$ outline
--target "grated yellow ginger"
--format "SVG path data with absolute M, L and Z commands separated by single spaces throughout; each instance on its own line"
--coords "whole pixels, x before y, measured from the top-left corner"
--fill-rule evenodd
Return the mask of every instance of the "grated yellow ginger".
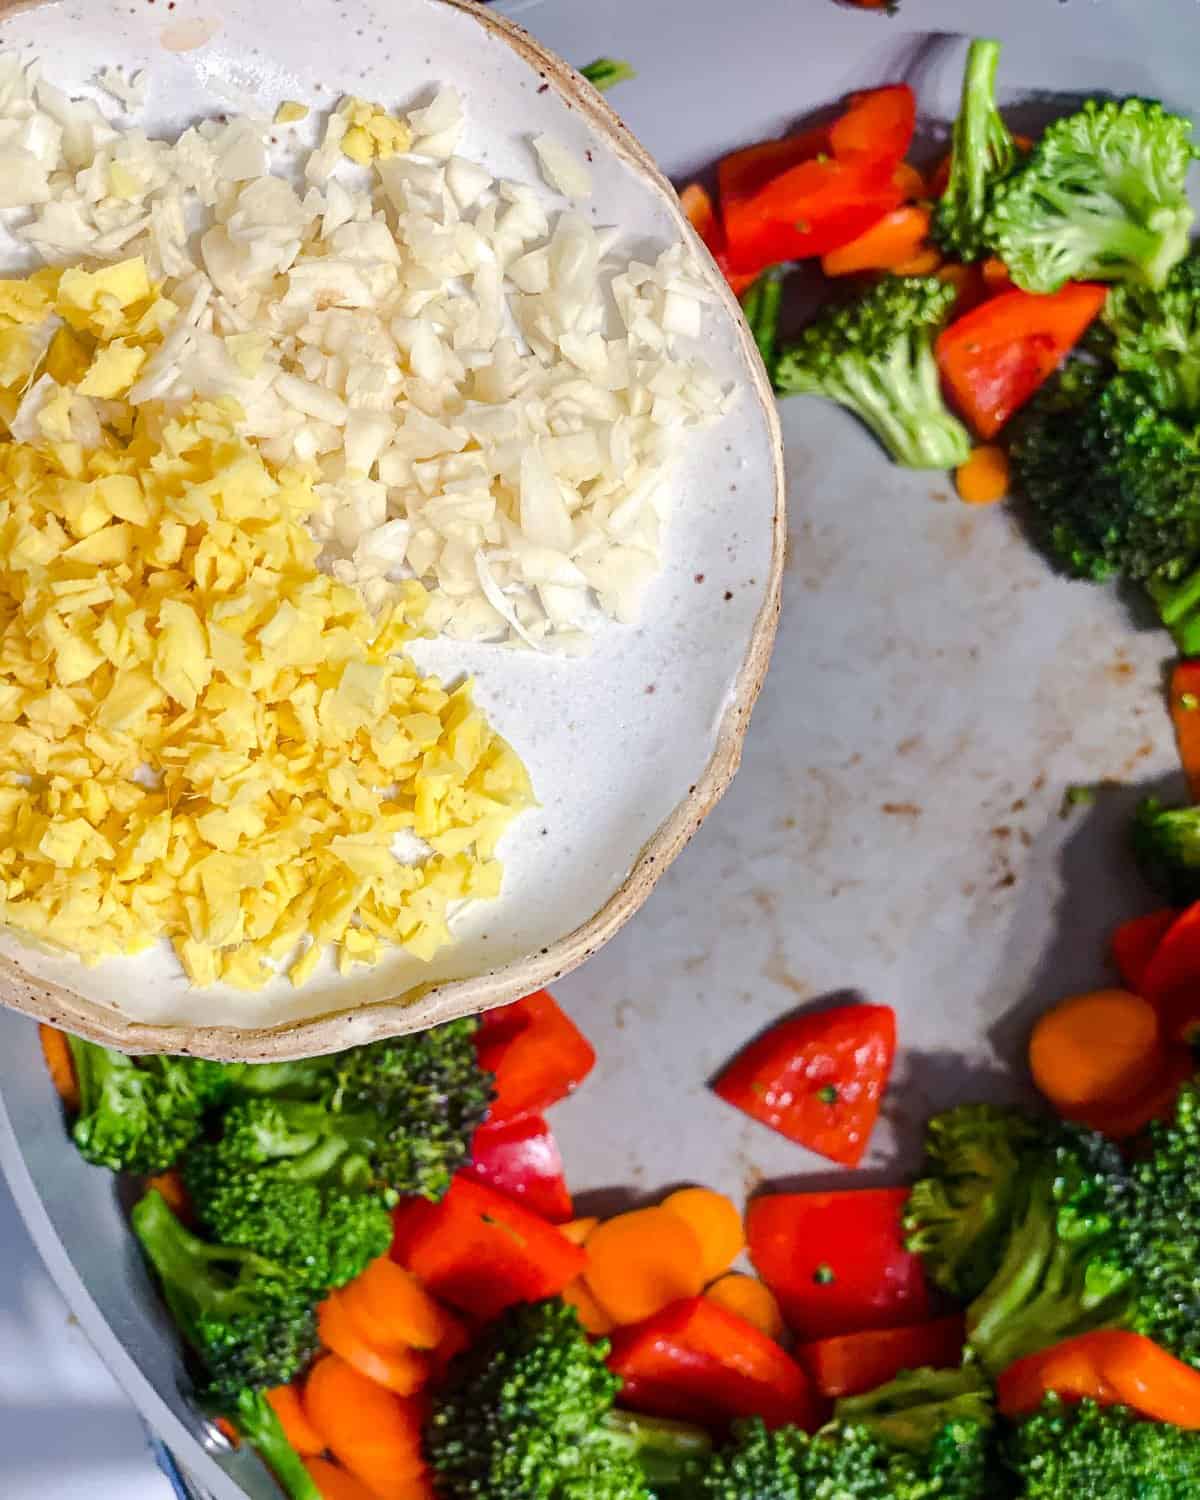
M 137 263 L 95 272 L 39 273 L 27 282 L 0 282 L 0 412 L 8 419 L 36 378 L 53 369 L 60 388 L 41 409 L 35 443 L 0 442 L 0 921 L 30 939 L 94 962 L 170 940 L 191 982 L 257 989 L 280 971 L 302 984 L 330 948 L 342 968 L 376 962 L 393 943 L 427 960 L 449 941 L 449 903 L 499 894 L 498 838 L 515 815 L 534 800 L 524 765 L 474 706 L 469 682 L 452 691 L 420 673 L 400 649 L 419 632 L 426 595 L 413 583 L 389 615 L 374 621 L 354 590 L 319 572 L 304 519 L 315 503 L 310 475 L 290 468 L 274 473 L 236 429 L 240 413 L 232 401 L 197 402 L 176 413 L 120 400 L 161 337 L 164 307 Z M 101 446 L 83 447 L 71 426 L 90 394 L 103 399 Z M 396 835 L 417 835 L 432 852 L 407 864 L 391 852 Z M 54 316 L 64 322 L 49 339 L 33 332 Z

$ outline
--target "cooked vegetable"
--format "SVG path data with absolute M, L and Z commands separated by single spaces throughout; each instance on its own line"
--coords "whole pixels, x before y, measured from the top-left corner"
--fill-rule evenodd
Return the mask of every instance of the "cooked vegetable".
M 1137 993 L 1142 993 L 1146 971 L 1157 948 L 1179 914 L 1174 908 L 1167 908 L 1123 923 L 1113 932 L 1110 942 L 1112 958 L 1125 984 Z
M 605 1368 L 607 1344 L 589 1342 L 573 1310 L 557 1299 L 514 1307 L 488 1328 L 451 1369 L 444 1385 L 435 1392 L 425 1431 L 426 1450 L 441 1493 L 451 1500 L 646 1500 L 686 1473 L 690 1464 L 709 1450 L 708 1438 L 698 1430 L 637 1417 L 612 1409 L 621 1382 Z
M 88 1162 L 114 1170 L 154 1175 L 171 1167 L 200 1132 L 203 1113 L 213 1094 L 216 1066 L 192 1059 L 152 1056 L 139 1060 L 74 1036 L 67 1038 L 80 1100 L 79 1112 L 72 1131 L 76 1146 Z
M 769 1428 L 788 1424 L 809 1430 L 817 1423 L 817 1408 L 806 1372 L 777 1343 L 742 1318 L 701 1296 L 678 1301 L 641 1323 L 618 1331 L 613 1338 L 608 1367 L 622 1379 L 621 1404 L 654 1416 L 677 1418 L 717 1429 L 738 1418 L 760 1417 Z
M 707 1288 L 704 1294 L 711 1301 L 744 1319 L 770 1338 L 779 1341 L 784 1337 L 785 1326 L 778 1300 L 768 1286 L 758 1278 L 740 1273 L 731 1273 L 722 1277 Z
M 151 1190 L 134 1206 L 131 1225 L 161 1284 L 164 1298 L 180 1330 L 203 1366 L 202 1395 L 226 1410 L 244 1392 L 287 1384 L 307 1364 L 317 1346 L 315 1317 L 309 1289 L 284 1266 L 241 1248 L 207 1244 L 182 1227 L 159 1194 Z
M 333 1291 L 318 1307 L 318 1330 L 321 1343 L 363 1376 L 399 1396 L 408 1398 L 419 1390 L 430 1380 L 431 1368 L 428 1359 L 418 1351 L 395 1345 L 378 1343 L 370 1334 L 365 1334 L 350 1313 L 341 1291 Z
M 1178 1042 L 1167 1042 L 1161 1065 L 1140 1091 L 1126 1099 L 1092 1109 L 1080 1115 L 1081 1122 L 1116 1141 L 1125 1142 L 1140 1138 L 1153 1121 L 1168 1121 L 1172 1118 L 1179 1089 L 1185 1083 L 1195 1078 L 1197 1070 L 1191 1047 Z
M 817 1390 L 825 1397 L 836 1398 L 861 1395 L 897 1378 L 902 1372 L 922 1368 L 939 1369 L 957 1366 L 961 1362 L 965 1333 L 962 1316 L 955 1315 L 905 1327 L 869 1330 L 805 1343 L 797 1352 L 798 1359 L 809 1374 Z
M 1187 1043 L 1192 1039 L 1200 1021 L 1200 905 L 1195 903 L 1184 910 L 1163 936 L 1145 969 L 1141 991 L 1158 1013 L 1164 1033 L 1170 1039 Z
M 912 88 L 906 84 L 893 84 L 854 93 L 850 97 L 849 108 L 829 125 L 829 148 L 835 158 L 843 162 L 868 162 L 893 173 L 904 159 L 914 134 L 916 118 L 916 101 Z
M 745 1235 L 742 1215 L 732 1200 L 725 1195 L 703 1187 L 688 1187 L 676 1191 L 663 1199 L 661 1208 L 681 1218 L 692 1229 L 700 1249 L 700 1272 L 706 1285 L 725 1273 L 745 1248 Z
M 935 346 L 939 369 L 956 406 L 982 438 L 991 439 L 1053 374 L 1102 309 L 1106 294 L 1102 286 L 1073 283 L 1051 296 L 1038 296 L 1015 290 L 992 296 L 953 321 L 940 335 Z
M 43 1023 L 39 1025 L 39 1039 L 47 1069 L 52 1083 L 66 1111 L 72 1116 L 78 1113 L 81 1100 L 68 1037 L 66 1033 Z
M 1119 375 L 1107 382 L 1098 368 L 1074 360 L 1034 400 L 1015 431 L 1011 451 L 1016 481 L 1030 508 L 1032 521 L 1043 545 L 1067 571 L 1096 581 L 1118 574 L 1133 580 L 1181 577 L 1192 564 L 1200 544 L 1200 449 L 1193 435 L 1154 408 L 1131 377 Z
M 386 1256 L 373 1263 L 341 1292 L 341 1302 L 362 1333 L 379 1345 L 409 1347 L 419 1350 L 433 1350 L 443 1343 L 454 1320 L 408 1271 Z
M 1050 1400 L 1043 1409 L 1019 1424 L 1007 1445 L 1007 1457 L 1023 1487 L 1024 1500 L 1147 1500 L 1189 1500 L 1200 1491 L 1200 1436 L 1173 1426 L 1140 1420 L 1121 1408 L 1101 1408 L 1092 1402 L 1069 1403 Z
M 1182 769 L 1192 798 L 1200 801 L 1200 662 L 1179 662 L 1172 669 L 1169 694 L 1170 710 Z
M 998 1408 L 1007 1416 L 1021 1416 L 1036 1411 L 1051 1393 L 1072 1401 L 1089 1400 L 1101 1405 L 1121 1405 L 1136 1411 L 1142 1417 L 1200 1430 L 1200 1372 L 1176 1359 L 1145 1336 L 1120 1329 L 1087 1333 L 1021 1359 L 1001 1373 L 997 1381 Z
M 299 1387 L 295 1385 L 282 1385 L 266 1391 L 265 1395 L 293 1449 L 303 1456 L 314 1456 L 325 1452 L 325 1443 L 310 1422 L 305 1411 Z
M 418 1401 L 398 1397 L 352 1368 L 334 1353 L 320 1358 L 304 1384 L 304 1405 L 307 1416 L 326 1447 L 344 1467 L 379 1497 L 393 1495 L 398 1500 L 407 1500 L 408 1489 L 423 1476 L 424 1464 L 421 1441 L 422 1412 Z
M 315 1457 L 305 1460 L 305 1467 L 316 1486 L 322 1500 L 377 1500 L 376 1496 L 351 1474 L 322 1458 Z
M 928 1290 L 920 1258 L 903 1247 L 900 1222 L 908 1192 L 903 1188 L 765 1195 L 750 1201 L 746 1221 L 749 1253 L 756 1270 L 779 1299 L 791 1330 L 802 1340 L 915 1323 L 928 1315 Z
M 940 1432 L 961 1422 L 985 1431 L 993 1421 L 992 1390 L 979 1369 L 967 1364 L 961 1368 L 945 1369 L 919 1368 L 905 1371 L 889 1382 L 863 1394 L 838 1400 L 834 1419 L 847 1425 L 864 1427 L 894 1447 L 916 1453 L 926 1453 Z
M 619 83 L 637 78 L 636 71 L 628 61 L 607 58 L 600 58 L 580 68 L 580 72 L 598 91 L 605 92 Z
M 575 1310 L 584 1329 L 590 1334 L 598 1337 L 610 1335 L 617 1326 L 610 1314 L 603 1308 L 588 1285 L 585 1277 L 581 1275 L 568 1284 L 561 1293 L 562 1299 Z
M 531 1113 L 539 1113 L 573 1092 L 589 1074 L 597 1061 L 594 1048 L 547 991 L 542 990 L 504 1007 L 489 1011 L 481 1018 L 476 1048 L 480 1068 L 494 1076 L 494 1096 L 488 1118 L 490 1124 Z
M 1040 1127 L 1020 1113 L 986 1104 L 965 1104 L 930 1118 L 925 1137 L 925 1175 L 913 1185 L 904 1211 L 903 1224 L 907 1248 L 921 1257 L 927 1275 L 936 1285 L 965 1302 L 979 1293 L 997 1271 L 1022 1191 L 1023 1174 L 1030 1152 L 1040 1147 L 1043 1136 Z
M 834 1422 L 811 1438 L 793 1427 L 770 1432 L 760 1420 L 737 1425 L 732 1443 L 716 1455 L 699 1477 L 699 1500 L 812 1500 L 819 1495 L 838 1500 L 980 1500 L 997 1493 L 991 1461 L 992 1413 L 985 1388 L 969 1372 L 955 1373 L 953 1393 L 944 1389 L 943 1377 L 932 1378 L 924 1412 L 920 1410 L 920 1396 L 915 1386 L 906 1393 L 912 1401 L 904 1424 L 914 1437 L 919 1430 L 923 1442 L 914 1448 L 897 1447 L 888 1435 L 894 1424 L 867 1410 L 865 1422 L 843 1413 L 846 1403 L 838 1403 Z M 879 1393 L 881 1405 L 890 1399 L 887 1391 Z M 917 1372 L 916 1381 L 932 1372 Z
M 719 1075 L 713 1090 L 727 1102 L 799 1144 L 846 1166 L 857 1166 L 867 1148 L 889 1078 L 895 1050 L 895 1016 L 890 1007 L 853 1004 L 812 1012 L 774 1026 L 751 1044 Z
M 1200 898 L 1200 806 L 1166 807 L 1156 798 L 1143 799 L 1137 811 L 1133 827 L 1133 846 L 1140 867 L 1155 888 L 1179 905 L 1186 905 Z
M 1175 265 L 1163 287 L 1157 290 L 1132 283 L 1112 288 L 1102 318 L 1112 337 L 1111 357 L 1120 369 L 1139 377 L 1153 402 L 1164 411 L 1193 421 L 1200 416 L 1200 255 L 1192 253 Z
M 1029 1062 L 1035 1085 L 1063 1118 L 1086 1120 L 1089 1112 L 1114 1106 L 1143 1092 L 1158 1075 L 1165 1058 L 1157 1013 L 1147 1001 L 1129 991 L 1109 989 L 1072 997 L 1046 1010 L 1035 1023 L 1029 1043 Z
M 326 1500 L 306 1467 L 300 1454 L 291 1443 L 268 1396 L 262 1391 L 242 1390 L 230 1404 L 229 1414 L 241 1438 L 250 1443 L 271 1470 L 288 1500 Z
M 820 261 L 825 275 L 833 277 L 871 271 L 898 271 L 924 248 L 930 225 L 930 210 L 923 205 L 906 204 L 885 215 L 852 241 L 825 254 Z
M 708 1277 L 704 1275 L 702 1246 L 688 1221 L 661 1206 L 624 1212 L 602 1222 L 588 1238 L 585 1280 L 599 1303 L 617 1325 L 639 1323 L 673 1302 L 698 1295 Z
M 223 1117 L 220 1138 L 194 1146 L 183 1159 L 184 1182 L 198 1220 L 218 1241 L 251 1249 L 289 1267 L 315 1294 L 347 1283 L 387 1250 L 391 1241 L 391 1198 L 375 1188 L 374 1152 L 384 1122 L 372 1115 L 341 1115 L 319 1102 L 253 1099 L 234 1105 Z
M 1006 497 L 1010 487 L 1010 465 L 1005 450 L 995 445 L 985 444 L 974 448 L 965 463 L 956 470 L 955 477 L 957 491 L 964 503 L 975 505 L 991 504 Z
M 778 333 L 786 268 L 774 267 L 763 272 L 743 294 L 741 299 L 744 314 L 769 376 L 773 382 L 778 345 Z
M 1193 156 L 1190 120 L 1167 113 L 1159 103 L 1134 98 L 1123 101 L 1088 101 L 1079 112 L 1049 125 L 1026 162 L 995 185 L 984 231 L 986 241 L 1004 262 L 1017 285 L 1027 291 L 1050 294 L 1071 280 L 1127 280 L 1162 288 L 1172 268 L 1186 254 L 1193 213 L 1186 193 L 1186 178 Z
M 469 1171 L 476 1178 L 522 1203 L 533 1212 L 554 1223 L 568 1222 L 573 1212 L 572 1199 L 566 1183 L 562 1158 L 558 1145 L 544 1117 L 540 1113 L 481 1127 L 475 1134 Z
M 432 1295 L 484 1320 L 495 1316 L 513 1303 L 557 1295 L 585 1270 L 589 1256 L 546 1222 L 495 1190 L 460 1175 L 440 1204 L 411 1198 L 396 1210 L 393 1255 Z
M 1001 44 L 995 40 L 975 39 L 970 44 L 965 68 L 959 114 L 955 121 L 948 177 L 934 216 L 933 236 L 944 251 L 965 263 L 980 259 L 989 248 L 983 231 L 994 185 L 1012 170 L 1019 159 L 1018 148 L 996 105 L 995 82 Z
M 781 395 L 806 394 L 823 396 L 847 407 L 867 424 L 897 463 L 914 468 L 949 468 L 965 462 L 971 447 L 968 433 L 943 402 L 933 340 L 955 301 L 954 289 L 934 278 L 900 278 L 889 275 L 855 302 L 825 312 L 780 353 L 776 369 L 776 387 Z

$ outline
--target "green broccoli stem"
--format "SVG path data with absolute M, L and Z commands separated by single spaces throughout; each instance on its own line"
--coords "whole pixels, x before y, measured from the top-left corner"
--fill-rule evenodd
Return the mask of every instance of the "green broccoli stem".
M 1178 582 L 1171 582 L 1158 576 L 1147 581 L 1147 591 L 1163 623 L 1170 632 L 1180 653 L 1187 657 L 1200 655 L 1200 568 Z
M 918 335 L 898 341 L 878 377 L 866 367 L 847 375 L 845 398 L 900 465 L 915 468 L 948 469 L 962 463 L 971 445 L 962 425 L 944 406 L 935 356 L 928 342 Z
M 273 1270 L 264 1259 L 251 1251 L 208 1244 L 186 1229 L 157 1190 L 149 1190 L 136 1204 L 131 1214 L 131 1225 L 147 1257 L 159 1278 L 168 1307 L 188 1342 L 197 1347 L 195 1320 L 196 1310 L 213 1299 L 214 1266 Z
M 1118 198 L 1088 200 L 1067 188 L 1048 183 L 1040 185 L 1040 195 L 1070 222 L 1069 237 L 1084 246 L 1080 254 L 1094 262 L 1089 274 L 1099 279 L 1139 281 L 1152 288 L 1161 288 L 1189 245 L 1189 224 L 1172 209 L 1150 209 L 1142 223 L 1134 220 Z M 1133 186 L 1121 188 L 1131 199 L 1144 197 L 1132 171 L 1127 177 Z
M 684 1423 L 650 1418 L 615 1408 L 603 1417 L 597 1441 L 636 1460 L 655 1492 L 676 1490 L 687 1483 L 697 1461 L 706 1457 L 713 1448 L 707 1432 Z
M 305 1466 L 302 1459 L 289 1442 L 275 1412 L 262 1392 L 244 1390 L 225 1413 L 270 1469 L 289 1500 L 322 1500 L 321 1492 Z
M 773 384 L 778 351 L 778 332 L 787 266 L 777 266 L 769 269 L 759 276 L 743 295 L 741 300 L 744 314 L 769 376 Z

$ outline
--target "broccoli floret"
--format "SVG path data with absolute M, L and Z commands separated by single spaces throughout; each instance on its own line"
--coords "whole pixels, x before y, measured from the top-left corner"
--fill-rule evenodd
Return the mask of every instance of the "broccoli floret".
M 606 1369 L 607 1342 L 588 1340 L 574 1309 L 558 1299 L 512 1307 L 484 1331 L 481 1339 L 452 1364 L 445 1382 L 435 1393 L 425 1432 L 425 1449 L 440 1492 L 450 1500 L 646 1500 L 684 1479 L 709 1446 L 707 1436 L 692 1428 L 615 1412 L 612 1407 L 621 1382 Z
M 288 1500 L 322 1500 L 322 1495 L 297 1452 L 291 1445 L 274 1410 L 262 1392 L 243 1390 L 227 1405 L 223 1414 L 233 1421 L 243 1439 L 250 1443 L 271 1470 Z
M 1190 254 L 1175 266 L 1161 291 L 1134 285 L 1115 286 L 1108 295 L 1102 317 L 1111 335 L 1111 357 L 1121 370 L 1138 376 L 1152 402 L 1165 412 L 1193 421 L 1200 416 L 1200 255 Z
M 90 1162 L 117 1171 L 156 1174 L 169 1169 L 200 1132 L 203 1113 L 211 1097 L 212 1081 L 208 1065 L 192 1059 L 155 1056 L 136 1059 L 71 1035 L 68 1039 L 80 1094 L 80 1111 L 73 1128 L 73 1138 L 81 1154 Z
M 932 226 L 933 237 L 944 251 L 963 261 L 975 261 L 987 253 L 983 231 L 993 185 L 1013 170 L 1020 156 L 1014 140 L 996 105 L 995 78 L 1001 49 L 998 40 L 975 39 L 968 52 L 959 113 L 953 130 L 951 164 L 947 187 L 935 210 Z
M 1120 1221 L 1123 1261 L 1135 1277 L 1137 1294 L 1129 1325 L 1170 1350 L 1176 1357 L 1200 1368 L 1200 1280 L 1196 1279 L 1200 1258 L 1200 1089 L 1192 1082 L 1180 1088 L 1172 1120 L 1150 1124 L 1147 1149 L 1137 1156 L 1129 1168 L 1129 1184 Z
M 479 1066 L 476 1049 L 477 1017 L 470 1017 L 424 1031 L 357 1048 L 333 1058 L 333 1096 L 337 1109 L 349 1113 L 364 1111 L 376 1117 L 384 1127 L 374 1146 L 372 1161 L 378 1179 L 393 1191 L 438 1200 L 446 1194 L 456 1170 L 470 1162 L 473 1136 L 486 1117 L 494 1096 L 494 1077 Z
M 1118 1147 L 1100 1134 L 1063 1125 L 1048 1134 L 1047 1145 L 1023 1167 L 1021 1199 L 996 1273 L 967 1309 L 967 1341 L 986 1370 L 994 1376 L 1020 1357 L 1075 1335 L 1103 1327 L 1129 1325 L 1134 1297 L 1134 1275 L 1119 1240 L 1118 1222 L 1126 1203 L 1127 1173 Z
M 985 226 L 986 241 L 1005 263 L 1017 286 L 1039 294 L 1056 291 L 1068 280 L 1126 280 L 1162 288 L 1173 266 L 1186 254 L 1193 214 L 1185 186 L 1193 153 L 1190 120 L 1167 113 L 1159 103 L 1134 98 L 1123 101 L 1088 101 L 1082 110 L 1050 125 L 1025 163 L 995 186 Z
M 1006 1455 L 1021 1484 L 1020 1494 L 1027 1500 L 1191 1500 L 1200 1493 L 1200 1433 L 1157 1422 L 1143 1421 L 1124 1407 L 1101 1407 L 1089 1399 L 1071 1405 L 1051 1396 L 1037 1412 L 1018 1423 L 1006 1444 Z
M 930 1119 L 925 1139 L 926 1175 L 913 1185 L 903 1219 L 907 1248 L 922 1256 L 926 1272 L 935 1284 L 964 1301 L 978 1295 L 997 1270 L 1021 1190 L 1021 1173 L 1030 1149 L 1042 1142 L 1043 1130 L 1020 1112 L 982 1104 L 965 1104 Z
M 964 425 L 945 407 L 933 343 L 955 300 L 955 288 L 932 277 L 886 277 L 881 279 L 856 302 L 828 310 L 779 353 L 775 369 L 775 388 L 781 395 L 804 394 L 823 396 L 850 409 L 871 429 L 896 462 L 907 467 L 947 469 L 963 463 L 972 445 Z
M 905 1372 L 866 1394 L 841 1399 L 835 1404 L 834 1421 L 844 1426 L 865 1428 L 892 1447 L 915 1453 L 927 1453 L 939 1434 L 949 1426 L 975 1427 L 986 1433 L 994 1419 L 991 1388 L 976 1366 L 949 1369 L 921 1369 Z
M 1187 905 L 1200 898 L 1200 806 L 1166 807 L 1157 798 L 1147 798 L 1139 805 L 1133 827 L 1133 847 L 1139 865 L 1150 882 L 1174 904 Z
M 813 1500 L 826 1496 L 833 1500 L 984 1500 L 999 1493 L 997 1467 L 992 1451 L 990 1410 L 983 1421 L 953 1419 L 936 1430 L 923 1452 L 900 1450 L 866 1426 L 838 1420 L 812 1438 L 796 1428 L 786 1427 L 771 1431 L 758 1419 L 734 1425 L 733 1441 L 702 1468 L 695 1485 L 696 1500 Z
M 1011 450 L 1016 484 L 1028 504 L 1034 528 L 1048 552 L 1071 574 L 1096 581 L 1120 574 L 1130 580 L 1177 579 L 1185 574 L 1200 550 L 1200 448 L 1194 434 L 1155 409 L 1132 377 L 1119 375 L 1106 381 L 1101 370 L 1073 361 L 1036 397 L 1016 426 Z
M 1177 581 L 1159 577 L 1147 580 L 1146 589 L 1163 625 L 1168 629 L 1179 652 L 1184 657 L 1200 656 L 1200 567 Z
M 281 1265 L 241 1248 L 207 1244 L 184 1228 L 159 1193 L 151 1189 L 135 1206 L 131 1218 L 133 1229 L 162 1286 L 163 1296 L 184 1338 L 196 1355 L 204 1373 L 200 1395 L 223 1410 L 237 1401 L 244 1390 L 257 1390 L 290 1382 L 310 1361 L 318 1345 L 315 1314 L 310 1293 L 301 1281 Z
M 391 1196 L 369 1190 L 370 1163 L 344 1135 L 322 1136 L 316 1128 L 301 1130 L 295 1119 L 296 1112 L 313 1119 L 314 1127 L 341 1120 L 320 1106 L 303 1102 L 253 1099 L 231 1107 L 225 1118 L 222 1137 L 193 1147 L 183 1159 L 184 1180 L 196 1214 L 207 1231 L 224 1244 L 252 1250 L 289 1268 L 316 1293 L 346 1284 L 388 1249 L 392 1235 Z

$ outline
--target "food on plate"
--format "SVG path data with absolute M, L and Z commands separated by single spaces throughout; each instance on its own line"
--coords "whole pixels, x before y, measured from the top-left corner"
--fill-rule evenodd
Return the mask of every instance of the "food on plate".
M 1170 1500 L 1184 1500 L 1200 1483 L 1200 1437 L 1188 1430 L 1158 1422 L 1140 1421 L 1135 1413 L 1119 1408 L 1099 1408 L 1090 1400 L 1077 1403 L 1050 1397 L 1042 1410 L 1017 1424 L 1008 1448 L 1008 1458 L 1027 1500 L 1133 1500 L 1157 1489 Z
M 1150 1419 L 1194 1430 L 1200 1425 L 1200 1371 L 1175 1359 L 1143 1335 L 1125 1330 L 1103 1329 L 1086 1333 L 1020 1360 L 1003 1372 L 996 1386 L 1000 1410 L 1011 1416 L 1036 1411 L 1048 1395 L 1095 1402 L 1099 1406 L 1123 1405 Z
M 466 119 L 463 101 L 450 86 L 401 120 L 377 104 L 348 96 L 318 122 L 317 145 L 290 147 L 302 170 L 299 192 L 269 158 L 270 121 L 258 115 L 200 122 L 171 142 L 113 128 L 92 104 L 70 102 L 33 69 L 8 58 L 3 115 L 34 142 L 5 182 L 5 203 L 30 210 L 18 236 L 54 264 L 141 258 L 173 307 L 160 344 L 137 373 L 133 403 L 225 395 L 240 404 L 239 431 L 273 465 L 305 465 L 313 475 L 312 524 L 325 570 L 360 589 L 373 610 L 395 595 L 397 580 L 418 577 L 432 592 L 426 625 L 462 638 L 507 639 L 543 650 L 581 650 L 607 616 L 632 621 L 660 565 L 673 466 L 688 427 L 717 420 L 728 396 L 697 353 L 710 291 L 692 270 L 682 243 L 648 263 L 613 258 L 613 232 L 597 228 L 561 194 L 583 195 L 590 173 L 562 144 L 543 134 L 536 145 L 551 190 L 506 180 L 459 152 Z
M 989 39 L 974 39 L 968 48 L 959 113 L 955 121 L 946 177 L 933 218 L 933 235 L 942 250 L 966 264 L 983 258 L 989 252 L 984 230 L 994 186 L 1011 172 L 1021 156 L 1015 140 L 998 108 L 994 86 L 1001 50 L 999 42 Z
M 775 385 L 780 394 L 817 394 L 851 409 L 876 435 L 896 463 L 913 468 L 950 468 L 966 462 L 971 447 L 968 431 L 943 401 L 934 347 L 940 328 L 956 297 L 952 286 L 934 277 L 887 277 L 856 302 L 828 310 L 806 328 L 797 340 L 780 348 L 774 362 Z
M 720 1098 L 800 1144 L 843 1165 L 856 1166 L 867 1149 L 888 1082 L 896 1048 L 895 1014 L 890 1007 L 853 1004 L 814 1011 L 776 1025 L 750 1044 L 720 1075 L 713 1087 Z

